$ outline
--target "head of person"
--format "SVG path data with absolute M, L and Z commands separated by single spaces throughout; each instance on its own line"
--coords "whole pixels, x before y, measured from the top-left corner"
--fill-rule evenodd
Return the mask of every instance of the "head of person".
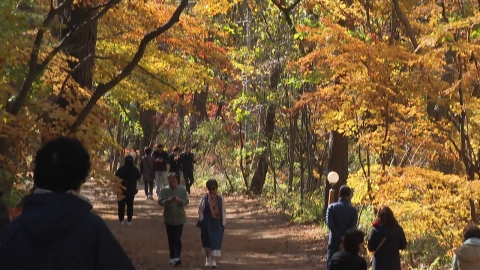
M 172 173 L 169 173 L 168 177 L 169 187 L 173 189 L 177 187 L 180 178 L 178 174 L 174 172 L 170 172 Z
M 64 193 L 70 190 L 79 191 L 81 187 L 85 182 L 90 172 L 91 167 L 90 156 L 80 141 L 76 139 L 65 137 L 60 137 L 47 143 L 37 151 L 34 160 L 34 185 L 39 188 L 49 190 L 53 192 Z
M 185 152 L 188 153 L 189 153 L 191 149 L 189 145 L 185 145 Z
M 145 149 L 145 154 L 148 156 L 152 154 L 152 148 L 148 147 L 146 148 Z
M 352 229 L 348 229 L 342 239 L 343 243 L 344 250 L 349 253 L 354 254 L 358 254 L 364 242 L 365 234 L 361 231 L 357 229 L 351 228 Z
M 134 159 L 131 155 L 127 155 L 125 158 L 125 166 L 134 166 Z
M 345 199 L 349 199 L 351 198 L 352 192 L 351 188 L 346 185 L 342 185 L 339 190 L 339 197 Z
M 218 182 L 214 179 L 209 179 L 206 184 L 206 188 L 207 188 L 210 195 L 215 195 L 217 194 L 218 186 Z
M 463 233 L 463 241 L 465 241 L 471 238 L 479 238 L 480 240 L 480 229 L 476 224 L 472 223 L 470 223 L 464 228 Z
M 157 146 L 157 150 L 160 154 L 161 153 L 164 151 L 164 145 L 162 144 L 158 144 Z
M 391 227 L 398 224 L 393 212 L 390 208 L 386 206 L 382 206 L 378 212 L 376 218 L 375 222 L 381 224 L 385 227 Z
M 179 154 L 178 153 L 180 150 L 181 149 L 177 146 L 176 145 L 173 149 L 173 153 L 175 154 Z

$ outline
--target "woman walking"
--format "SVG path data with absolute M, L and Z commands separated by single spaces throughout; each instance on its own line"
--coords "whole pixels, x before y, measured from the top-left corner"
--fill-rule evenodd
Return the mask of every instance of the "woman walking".
M 138 191 L 137 188 L 137 180 L 141 178 L 141 175 L 138 169 L 134 164 L 133 156 L 129 155 L 125 157 L 125 164 L 118 169 L 114 175 L 122 179 L 122 184 L 126 189 L 122 189 L 124 198 L 118 201 L 118 217 L 121 225 L 124 225 L 125 205 L 127 208 L 127 217 L 128 225 L 130 225 L 133 217 L 133 208 L 134 198 Z
M 217 193 L 218 185 L 217 181 L 213 179 L 207 181 L 206 186 L 209 192 L 201 198 L 198 212 L 200 221 L 201 233 L 201 238 L 203 250 L 206 256 L 206 262 L 205 266 L 208 267 L 217 268 L 215 257 L 221 257 L 221 249 L 224 232 L 224 227 L 226 224 L 226 211 L 225 202 L 222 196 Z
M 397 222 L 391 209 L 384 205 L 377 214 L 376 220 L 373 222 L 373 226 L 368 243 L 368 249 L 374 253 L 372 269 L 377 270 L 389 269 L 390 270 L 401 270 L 400 254 L 398 250 L 404 250 L 407 245 L 406 237 L 402 227 Z
M 168 238 L 170 257 L 169 264 L 176 266 L 182 263 L 180 258 L 182 250 L 182 244 L 181 239 L 184 223 L 185 225 L 187 219 L 184 207 L 189 203 L 188 195 L 184 186 L 178 186 L 179 180 L 179 175 L 175 173 L 170 173 L 168 176 L 169 185 L 162 188 L 160 192 L 160 198 L 158 204 L 164 207 L 164 224 L 165 222 Z

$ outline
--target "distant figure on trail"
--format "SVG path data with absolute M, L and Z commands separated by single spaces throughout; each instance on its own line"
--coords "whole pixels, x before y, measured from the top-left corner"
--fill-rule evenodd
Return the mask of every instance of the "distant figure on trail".
M 468 225 L 464 228 L 463 235 L 463 244 L 459 248 L 454 251 L 453 266 L 453 270 L 476 270 L 480 269 L 480 229 L 477 225 L 472 223 Z
M 14 219 L 6 229 L 4 233 L 0 250 L 0 270 L 52 270 L 79 269 L 126 270 L 135 269 L 130 260 L 105 223 L 99 216 L 91 212 L 92 206 L 88 199 L 80 194 L 81 187 L 88 177 L 91 165 L 89 154 L 78 140 L 64 137 L 60 137 L 48 143 L 37 152 L 35 157 L 34 182 L 36 189 L 33 194 L 25 197 L 24 209 L 21 215 Z
M 167 165 L 169 161 L 169 157 L 168 153 L 164 151 L 164 147 L 162 143 L 157 145 L 157 150 L 155 151 L 153 155 L 155 162 L 155 176 L 156 192 L 157 196 L 160 196 L 160 191 L 162 187 L 168 185 L 168 178 Z
M 186 145 L 185 148 L 184 152 L 182 152 L 180 156 L 181 164 L 181 169 L 184 177 L 186 190 L 187 190 L 188 194 L 190 194 L 190 189 L 194 182 L 194 174 L 193 176 L 194 169 L 194 165 L 196 162 L 195 158 L 194 153 L 191 152 L 190 146 Z
M 224 228 L 226 224 L 226 206 L 223 197 L 217 193 L 218 183 L 215 179 L 209 179 L 206 184 L 208 191 L 201 199 L 198 213 L 200 222 L 202 246 L 206 256 L 206 261 L 205 266 L 208 267 L 217 268 L 216 257 L 221 257 L 221 250 L 224 232 Z
M 128 225 L 131 225 L 132 220 L 133 216 L 133 207 L 135 195 L 138 193 L 137 186 L 137 180 L 141 179 L 141 174 L 137 168 L 134 164 L 134 158 L 129 155 L 125 157 L 125 164 L 116 171 L 115 176 L 119 177 L 122 181 L 122 186 L 126 189 L 122 189 L 123 198 L 118 201 L 118 216 L 120 224 L 122 225 L 124 224 L 125 210 L 125 205 L 127 209 L 127 219 Z
M 154 157 L 152 157 L 152 149 L 148 147 L 148 148 L 145 149 L 145 155 L 142 159 L 140 163 L 140 172 L 142 176 L 144 182 L 145 196 L 149 199 L 153 199 L 153 191 L 155 176 L 155 172 L 154 168 L 155 164 Z
M 401 263 L 399 250 L 404 250 L 407 245 L 406 237 L 402 227 L 397 222 L 391 209 L 384 205 L 378 212 L 372 228 L 368 243 L 368 249 L 374 253 L 372 264 L 372 270 L 381 270 L 385 269 L 394 270 L 401 270 Z
M 344 250 L 335 253 L 332 257 L 329 265 L 327 270 L 367 270 L 367 263 L 365 259 L 359 256 L 359 252 L 364 242 L 365 235 L 363 232 L 353 228 L 347 230 L 342 238 Z M 389 268 L 385 268 L 381 270 L 390 270 Z
M 351 190 L 348 186 L 344 185 L 340 187 L 339 194 L 339 198 L 338 202 L 330 204 L 327 209 L 326 216 L 326 221 L 327 225 L 330 230 L 328 245 L 327 258 L 327 269 L 333 255 L 340 250 L 340 246 L 342 242 L 342 238 L 348 229 L 356 228 L 356 226 L 358 219 L 358 214 L 356 209 L 350 204 L 351 194 Z
M 180 160 L 180 152 L 179 154 L 180 148 L 176 146 L 177 147 L 174 147 L 172 152 L 169 157 L 169 162 L 170 166 L 169 171 L 171 173 L 173 172 L 179 175 L 180 173 L 180 165 L 181 167 Z
M 177 173 L 170 173 L 168 177 L 169 185 L 162 188 L 160 198 L 158 204 L 164 207 L 164 211 L 163 215 L 168 237 L 170 256 L 169 264 L 176 266 L 182 263 L 180 259 L 182 248 L 181 238 L 183 231 L 183 227 L 187 220 L 184 207 L 189 203 L 188 195 L 184 187 L 178 185 L 179 177 Z
M 10 216 L 8 208 L 6 204 L 2 199 L 3 193 L 4 192 L 0 191 L 0 240 L 1 240 L 3 233 L 5 229 L 8 225 L 10 222 Z

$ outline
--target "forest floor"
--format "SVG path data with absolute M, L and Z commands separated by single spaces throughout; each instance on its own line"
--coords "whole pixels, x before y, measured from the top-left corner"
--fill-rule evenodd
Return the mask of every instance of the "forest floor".
M 227 222 L 222 249 L 222 256 L 217 262 L 219 268 L 231 270 L 243 269 L 248 270 L 262 269 L 291 270 L 297 269 L 314 270 L 325 269 L 326 245 L 325 233 L 317 226 L 292 224 L 283 217 L 268 210 L 259 201 L 237 197 L 226 197 L 227 213 Z M 154 270 L 170 268 L 168 264 L 169 257 L 167 237 L 162 215 L 163 209 L 158 205 L 157 200 L 147 200 L 141 189 L 135 199 L 134 208 L 134 218 L 131 226 L 119 224 L 116 212 L 118 207 L 114 199 L 101 196 L 93 196 L 93 191 L 86 188 L 81 192 L 90 197 L 94 206 L 94 211 L 102 217 L 132 260 L 137 270 Z M 188 220 L 184 228 L 182 239 L 183 248 L 181 269 L 204 269 L 205 258 L 201 253 L 200 231 L 195 225 L 198 219 L 197 211 L 200 197 L 198 190 L 194 190 L 190 198 L 190 203 L 186 208 Z

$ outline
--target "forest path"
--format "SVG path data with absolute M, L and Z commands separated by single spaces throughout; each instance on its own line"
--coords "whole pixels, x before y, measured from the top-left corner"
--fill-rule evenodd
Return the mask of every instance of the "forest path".
M 326 242 L 321 232 L 321 228 L 313 226 L 291 224 L 279 215 L 268 212 L 257 200 L 248 200 L 237 197 L 226 197 L 227 213 L 227 222 L 222 249 L 222 256 L 217 262 L 219 269 L 235 270 L 239 269 L 252 270 L 260 269 L 291 270 L 297 269 L 312 270 L 325 269 Z M 100 215 L 105 221 L 134 263 L 137 270 L 155 270 L 173 268 L 168 264 L 169 256 L 166 230 L 163 223 L 162 208 L 158 205 L 157 200 L 147 200 L 141 189 L 135 199 L 133 221 L 131 226 L 119 224 L 117 216 L 117 205 L 115 200 L 93 196 L 92 190 L 85 189 L 84 193 L 91 198 L 94 205 L 94 211 Z M 195 225 L 198 219 L 197 211 L 200 197 L 198 191 L 195 196 L 192 191 L 190 203 L 186 208 L 188 220 L 185 225 L 182 238 L 183 250 L 181 259 L 183 264 L 178 268 L 191 269 L 204 269 L 205 258 L 201 253 L 200 231 Z

